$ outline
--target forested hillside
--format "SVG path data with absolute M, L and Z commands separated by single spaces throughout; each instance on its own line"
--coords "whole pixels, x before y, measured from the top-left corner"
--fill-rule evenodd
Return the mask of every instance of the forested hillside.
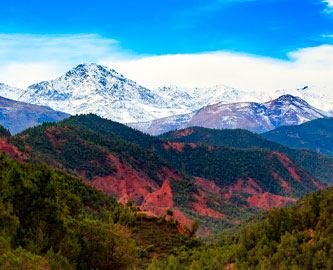
M 266 133 L 263 133 L 262 136 L 270 140 L 295 148 L 305 148 L 310 149 L 318 153 L 331 157 L 333 157 L 333 118 L 326 119 L 319 119 L 307 122 L 301 125 L 296 126 L 282 127 L 276 129 Z
M 162 257 L 171 253 L 176 248 L 187 248 L 200 245 L 199 241 L 179 233 L 178 223 L 171 219 L 148 217 L 144 214 L 138 212 L 136 207 L 129 203 L 124 207 L 106 194 L 59 170 L 51 169 L 45 165 L 22 164 L 7 158 L 3 152 L 0 157 L 0 269 L 50 269 L 55 270 L 118 269 L 132 269 L 137 266 L 140 270 L 156 254 Z M 194 235 L 196 228 L 188 228 L 188 235 Z
M 194 249 L 188 252 L 180 252 L 176 255 L 171 255 L 168 259 L 162 260 L 155 259 L 148 268 L 152 270 L 191 269 L 231 269 L 235 270 L 240 269 L 263 269 L 267 270 L 284 269 L 307 269 L 311 270 L 324 269 L 332 269 L 333 265 L 333 252 L 332 248 L 333 240 L 332 232 L 333 200 L 333 188 L 317 192 L 312 195 L 308 195 L 296 204 L 289 208 L 275 209 L 267 213 L 267 217 L 262 221 L 261 218 L 255 219 L 248 223 L 243 225 L 240 232 L 232 235 L 221 235 L 219 241 L 207 244 Z
M 166 133 L 158 137 L 167 141 L 187 143 L 196 143 L 214 146 L 225 146 L 248 149 L 253 148 L 269 149 L 275 151 L 285 154 L 289 157 L 296 163 L 302 166 L 314 176 L 319 179 L 328 184 L 333 184 L 333 159 L 327 157 L 306 149 L 295 149 L 289 148 L 283 145 L 264 138 L 260 135 L 244 130 L 237 129 L 233 130 L 220 130 L 197 127 L 193 127 Z M 329 121 L 326 119 L 321 119 L 316 121 Z M 309 136 L 309 138 L 313 138 L 315 136 Z
M 194 143 L 178 143 L 166 141 L 142 133 L 120 124 L 90 114 L 71 117 L 59 123 L 48 123 L 27 130 L 17 135 L 2 140 L 0 146 L 14 158 L 22 161 L 47 164 L 64 170 L 73 175 L 83 177 L 87 183 L 116 197 L 118 201 L 124 204 L 129 200 L 133 200 L 135 204 L 157 216 L 163 215 L 169 208 L 173 210 L 174 216 L 183 225 L 189 226 L 195 218 L 201 219 L 200 234 L 206 234 L 230 227 L 251 217 L 262 209 L 270 209 L 294 203 L 298 197 L 326 186 L 284 154 L 267 149 L 245 149 L 221 146 L 210 146 Z

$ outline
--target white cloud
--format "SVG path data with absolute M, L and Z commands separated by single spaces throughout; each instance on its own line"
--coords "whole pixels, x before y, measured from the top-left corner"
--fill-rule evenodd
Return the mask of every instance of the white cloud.
M 54 76 L 62 73 L 76 65 L 83 62 L 97 62 L 106 57 L 110 57 L 115 60 L 120 58 L 123 59 L 134 58 L 133 53 L 122 49 L 117 40 L 103 38 L 98 35 L 93 34 L 61 35 L 43 35 L 21 34 L 0 34 L 0 81 L 12 85 L 19 87 L 25 87 L 36 82 L 53 78 Z
M 102 63 L 113 67 L 130 78 L 146 86 L 151 88 L 163 85 L 173 84 L 190 87 L 202 87 L 223 84 L 246 90 L 260 90 L 267 91 L 286 88 L 302 87 L 306 85 L 324 85 L 333 86 L 333 46 L 323 45 L 323 46 L 298 50 L 289 54 L 290 60 L 286 61 L 250 55 L 225 52 L 217 52 L 197 54 L 177 55 L 169 55 L 150 57 L 135 60 L 115 62 L 113 61 L 103 61 Z
M 326 13 L 332 13 L 333 11 L 333 0 L 323 0 L 322 2 L 327 4 L 327 8 L 325 10 Z
M 174 84 L 189 87 L 201 87 L 222 84 L 245 90 L 265 90 L 269 91 L 284 88 L 291 88 L 302 87 L 306 85 L 325 85 L 333 88 L 333 46 L 329 45 L 302 49 L 289 53 L 290 60 L 280 60 L 272 58 L 229 52 L 211 52 L 196 54 L 188 54 L 153 56 L 144 56 L 136 55 L 129 51 L 122 49 L 117 41 L 110 39 L 104 39 L 97 35 L 69 35 L 47 36 L 25 35 L 0 35 L 0 82 L 23 88 L 33 83 L 54 78 L 82 62 L 95 62 L 110 66 L 130 78 L 147 87 L 153 88 L 158 86 Z
M 325 4 L 326 2 L 329 7 L 333 7 L 333 0 L 325 0 L 323 1 Z

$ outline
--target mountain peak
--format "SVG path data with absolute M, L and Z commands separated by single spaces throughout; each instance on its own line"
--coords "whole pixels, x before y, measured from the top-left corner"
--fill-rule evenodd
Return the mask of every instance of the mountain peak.
M 310 106 L 306 101 L 299 97 L 291 95 L 292 94 L 286 94 L 281 96 L 274 100 L 277 102 L 281 102 L 296 103 L 296 102 L 307 106 Z
M 65 76 L 70 77 L 74 76 L 89 77 L 104 77 L 108 76 L 115 77 L 123 79 L 125 79 L 125 77 L 121 74 L 110 68 L 106 66 L 99 65 L 95 63 L 89 63 L 91 64 L 84 63 L 77 66 L 66 73 Z

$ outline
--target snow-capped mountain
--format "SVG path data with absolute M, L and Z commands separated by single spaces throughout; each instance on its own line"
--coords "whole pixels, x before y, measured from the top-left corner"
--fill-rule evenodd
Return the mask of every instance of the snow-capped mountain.
M 168 107 L 164 100 L 154 94 L 152 91 L 137 84 L 133 81 L 126 78 L 112 69 L 95 64 L 82 64 L 67 72 L 65 75 L 51 81 L 46 81 L 31 85 L 23 95 L 19 97 L 19 100 L 40 105 L 47 105 L 54 109 L 66 112 L 71 114 L 94 113 L 106 118 L 121 122 L 127 122 L 154 119 L 179 112 Z
M 144 122 L 165 117 L 187 114 L 209 105 L 218 104 L 226 104 L 244 102 L 251 102 L 262 103 L 266 101 L 275 99 L 282 95 L 289 94 L 300 97 L 305 100 L 311 105 L 333 114 L 333 87 L 331 90 L 318 87 L 305 87 L 301 89 L 283 90 L 268 93 L 255 91 L 240 91 L 231 87 L 221 85 L 205 88 L 186 88 L 175 86 L 166 86 L 151 90 L 141 86 L 110 68 L 94 64 L 81 64 L 60 77 L 50 81 L 46 81 L 34 84 L 24 90 L 0 84 L 0 96 L 33 104 L 48 106 L 55 110 L 61 111 L 71 114 L 94 113 L 100 116 L 123 123 Z
M 268 94 L 261 92 L 250 92 L 240 91 L 234 88 L 228 86 L 220 85 L 206 88 L 186 88 L 175 86 L 166 86 L 158 88 L 153 90 L 156 94 L 161 96 L 169 105 L 171 107 L 177 108 L 185 110 L 192 111 L 197 110 L 203 107 L 208 105 L 212 105 L 218 103 L 223 103 L 228 104 L 238 102 L 260 102 L 263 100 L 270 100 L 271 98 Z
M 299 97 L 303 99 L 311 105 L 322 110 L 330 113 L 330 115 L 333 115 L 333 87 L 329 87 L 309 86 L 305 86 L 305 87 L 297 89 L 279 90 L 275 91 L 274 95 L 272 96 L 276 97 L 281 95 L 290 94 Z
M 208 128 L 225 129 L 232 129 L 239 128 L 248 130 L 259 133 L 271 130 L 280 126 L 287 125 L 295 125 L 319 118 L 327 117 L 326 113 L 313 107 L 300 98 L 289 95 L 284 95 L 276 99 L 265 103 L 245 102 L 226 104 L 220 103 L 204 107 L 189 114 L 185 114 L 163 118 L 152 121 L 140 123 L 134 123 L 128 124 L 132 127 L 147 133 L 154 135 L 158 135 L 172 130 L 190 127 L 191 126 L 199 126 Z
M 24 91 L 25 90 L 9 86 L 5 84 L 1 83 L 0 84 L 0 96 L 10 99 L 15 100 L 17 100 L 23 95 Z

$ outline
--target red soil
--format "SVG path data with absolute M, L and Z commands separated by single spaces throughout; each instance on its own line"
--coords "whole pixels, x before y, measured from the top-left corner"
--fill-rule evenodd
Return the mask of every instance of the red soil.
M 156 207 L 163 208 L 170 208 L 173 206 L 172 193 L 170 186 L 170 181 L 166 180 L 160 189 L 152 193 L 146 194 L 145 199 L 142 205 L 143 208 L 149 209 L 149 206 L 152 205 Z
M 313 178 L 311 179 L 314 185 L 316 186 L 320 189 L 324 189 L 323 185 L 320 184 Z
M 225 215 L 212 209 L 207 207 L 206 200 L 205 196 L 207 195 L 201 190 L 199 190 L 199 195 L 195 194 L 194 193 L 194 197 L 198 200 L 198 203 L 194 202 L 193 203 L 193 210 L 201 215 L 206 216 L 208 216 L 218 218 L 223 218 Z
M 235 193 L 236 194 L 243 193 L 258 194 L 263 192 L 262 188 L 251 178 L 247 179 L 249 180 L 245 182 L 244 180 L 240 178 L 240 179 L 237 180 L 237 183 L 232 186 L 228 187 L 229 189 L 229 194 L 231 195 Z
M 251 207 L 258 207 L 262 208 L 266 210 L 270 210 L 275 207 L 281 207 L 285 206 L 288 202 L 296 202 L 296 200 L 292 198 L 280 196 L 269 193 L 265 192 L 267 193 L 262 194 L 258 194 L 248 198 L 248 201 Z
M 222 197 L 225 199 L 230 199 L 231 198 L 231 194 L 227 192 L 226 192 L 222 194 Z
M 130 167 L 127 163 L 123 162 L 121 163 L 118 158 L 112 155 L 109 155 L 109 162 L 110 162 L 117 167 L 117 171 L 114 175 L 104 176 L 102 177 L 98 176 L 94 177 L 92 181 L 87 181 L 85 182 L 97 188 L 115 196 L 120 197 L 118 201 L 125 204 L 128 200 L 132 200 L 137 203 L 143 198 L 149 194 L 149 190 L 157 191 L 159 187 L 156 182 L 147 180 L 150 178 L 139 175 L 137 171 Z
M 280 152 L 274 152 L 274 150 L 271 154 L 271 156 L 273 156 L 275 155 L 278 159 L 287 169 L 293 178 L 299 182 L 301 182 L 301 180 L 300 176 L 296 173 L 294 165 L 292 161 L 284 154 L 278 153 Z
M 208 146 L 208 150 L 211 151 L 215 148 L 212 146 Z
M 197 144 L 193 143 L 187 143 L 187 145 L 188 145 L 194 149 L 197 148 Z
M 5 139 L 0 139 L 0 149 L 1 153 L 2 151 L 6 153 L 7 156 L 15 159 L 20 162 L 24 162 L 23 161 L 28 158 L 28 155 L 23 153 L 19 151 L 17 147 L 13 145 L 8 143 Z
M 165 150 L 169 150 L 170 148 L 177 151 L 182 152 L 184 152 L 184 149 L 185 145 L 188 145 L 193 148 L 193 149 L 197 147 L 197 144 L 193 143 L 184 143 L 170 142 L 166 142 L 168 143 L 163 143 L 163 147 Z
M 170 148 L 180 152 L 184 152 L 183 147 L 184 149 L 185 143 L 180 143 L 170 142 L 166 142 L 168 143 L 163 143 L 163 147 L 165 150 L 169 150 Z
M 221 189 L 216 184 L 209 180 L 198 177 L 194 177 L 195 183 L 197 185 L 211 192 L 215 193 L 219 193 Z
M 169 168 L 164 166 L 160 172 L 158 173 L 158 177 L 161 179 L 170 179 L 172 178 L 176 180 L 180 180 L 183 179 L 183 176 L 179 174 L 176 170 L 176 169 Z
M 175 138 L 179 138 L 191 135 L 194 131 L 193 129 L 183 129 L 185 130 L 180 130 L 175 132 L 174 135 Z
M 273 172 L 272 174 L 273 174 L 274 179 L 278 180 L 283 189 L 286 193 L 290 193 L 291 191 L 291 189 L 287 182 L 281 177 L 276 173 Z

